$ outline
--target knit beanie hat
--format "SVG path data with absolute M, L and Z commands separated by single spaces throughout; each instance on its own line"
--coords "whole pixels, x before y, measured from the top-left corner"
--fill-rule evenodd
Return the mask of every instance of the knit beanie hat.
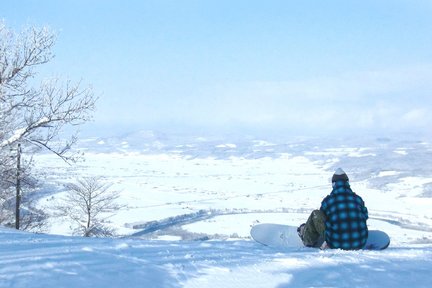
M 338 168 L 335 172 L 332 178 L 332 182 L 335 182 L 340 180 L 345 181 L 349 181 L 349 179 L 345 172 L 340 168 Z

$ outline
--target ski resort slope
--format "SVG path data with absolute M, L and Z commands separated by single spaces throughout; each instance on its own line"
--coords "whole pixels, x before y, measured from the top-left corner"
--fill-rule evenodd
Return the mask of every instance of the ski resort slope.
M 347 251 L 331 250 L 321 251 L 307 248 L 283 251 L 276 251 L 249 240 L 223 241 L 154 241 L 135 239 L 89 239 L 74 237 L 33 234 L 0 228 L 0 287 L 81 287 L 129 287 L 297 287 L 430 287 L 430 271 L 432 271 L 432 245 L 411 245 L 403 247 L 391 247 L 383 251 Z

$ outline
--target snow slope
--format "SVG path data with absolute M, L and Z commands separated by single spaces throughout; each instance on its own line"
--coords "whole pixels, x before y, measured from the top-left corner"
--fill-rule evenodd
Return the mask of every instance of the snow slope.
M 53 218 L 48 232 L 62 236 L 23 233 L 0 228 L 0 287 L 291 287 L 429 287 L 432 256 L 432 219 L 430 215 L 432 183 L 432 144 L 421 139 L 391 138 L 350 139 L 339 142 L 313 139 L 295 139 L 279 141 L 272 139 L 241 138 L 175 137 L 149 132 L 141 132 L 107 139 L 88 139 L 80 144 L 86 151 L 86 161 L 75 166 L 68 166 L 51 155 L 39 155 L 36 159 L 45 183 L 41 190 L 40 206 L 49 212 L 64 191 L 62 183 L 73 181 L 77 177 L 93 175 L 102 176 L 121 192 L 120 201 L 129 206 L 110 219 L 120 235 L 117 239 L 86 239 L 68 236 L 72 231 L 66 219 Z M 305 221 L 310 213 L 330 191 L 329 180 L 335 168 L 341 165 L 350 177 L 352 188 L 362 196 L 370 211 L 369 228 L 385 230 L 393 240 L 386 251 L 320 251 L 306 248 L 294 250 L 276 251 L 252 241 L 249 236 L 250 227 L 256 223 L 270 222 L 297 225 Z
M 76 237 L 37 235 L 4 229 L 0 229 L 0 287 L 185 287 L 351 287 L 430 287 L 430 272 L 432 268 L 432 249 L 430 245 L 407 245 L 396 247 L 391 247 L 384 251 L 376 252 L 366 251 L 346 252 L 335 250 L 322 251 L 306 248 L 296 250 L 276 251 L 252 241 L 243 240 L 229 241 L 152 241 L 136 239 L 85 239 Z

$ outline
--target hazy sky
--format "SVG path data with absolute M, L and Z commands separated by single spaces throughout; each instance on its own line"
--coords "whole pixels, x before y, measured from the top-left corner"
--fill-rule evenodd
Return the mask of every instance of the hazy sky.
M 96 93 L 100 97 L 94 125 L 132 130 L 138 128 L 167 130 L 184 129 L 220 130 L 243 129 L 275 130 L 285 133 L 389 130 L 393 131 L 432 130 L 432 0 L 327 0 L 237 1 L 233 0 L 195 1 L 184 0 L 170 1 L 49 0 L 15 0 L 1 2 L 0 15 L 9 26 L 19 29 L 25 25 L 49 26 L 59 34 L 54 51 L 56 57 L 42 72 L 51 75 L 59 75 L 92 84 Z

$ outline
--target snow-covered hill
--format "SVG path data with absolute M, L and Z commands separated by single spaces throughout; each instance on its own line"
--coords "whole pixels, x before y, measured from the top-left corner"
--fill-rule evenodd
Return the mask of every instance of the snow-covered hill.
M 432 267 L 432 219 L 430 215 L 432 178 L 432 143 L 422 138 L 389 137 L 339 139 L 280 139 L 245 137 L 227 137 L 176 136 L 146 131 L 141 131 L 122 136 L 102 139 L 88 139 L 80 144 L 86 152 L 85 161 L 74 166 L 69 166 L 48 154 L 35 157 L 45 183 L 38 204 L 49 212 L 65 188 L 61 184 L 83 176 L 103 176 L 106 181 L 114 184 L 112 188 L 121 191 L 120 202 L 129 205 L 127 209 L 120 211 L 111 219 L 120 237 L 116 239 L 86 239 L 68 236 L 72 231 L 66 219 L 53 218 L 48 232 L 64 236 L 35 235 L 2 229 L 0 233 L 1 252 L 0 287 L 157 287 L 407 287 L 429 287 L 429 272 Z M 308 249 L 276 251 L 253 242 L 249 236 L 250 227 L 256 223 L 270 222 L 297 225 L 305 221 L 310 213 L 331 190 L 329 180 L 335 168 L 341 166 L 348 173 L 353 190 L 363 197 L 370 212 L 369 228 L 386 230 L 392 239 L 390 248 L 381 252 L 361 251 L 354 252 L 332 251 L 320 251 Z
M 111 288 L 124 287 L 186 287 L 190 288 L 215 287 L 397 287 L 430 287 L 430 272 L 432 268 L 432 248 L 427 245 L 415 245 L 393 246 L 384 251 L 375 252 L 367 251 L 346 252 L 335 250 L 320 251 L 308 248 L 296 250 L 276 251 L 249 240 L 223 241 L 153 241 L 134 239 L 87 239 L 76 237 L 37 235 L 4 229 L 0 229 L 0 287 L 38 287 L 42 288 L 51 287 Z

